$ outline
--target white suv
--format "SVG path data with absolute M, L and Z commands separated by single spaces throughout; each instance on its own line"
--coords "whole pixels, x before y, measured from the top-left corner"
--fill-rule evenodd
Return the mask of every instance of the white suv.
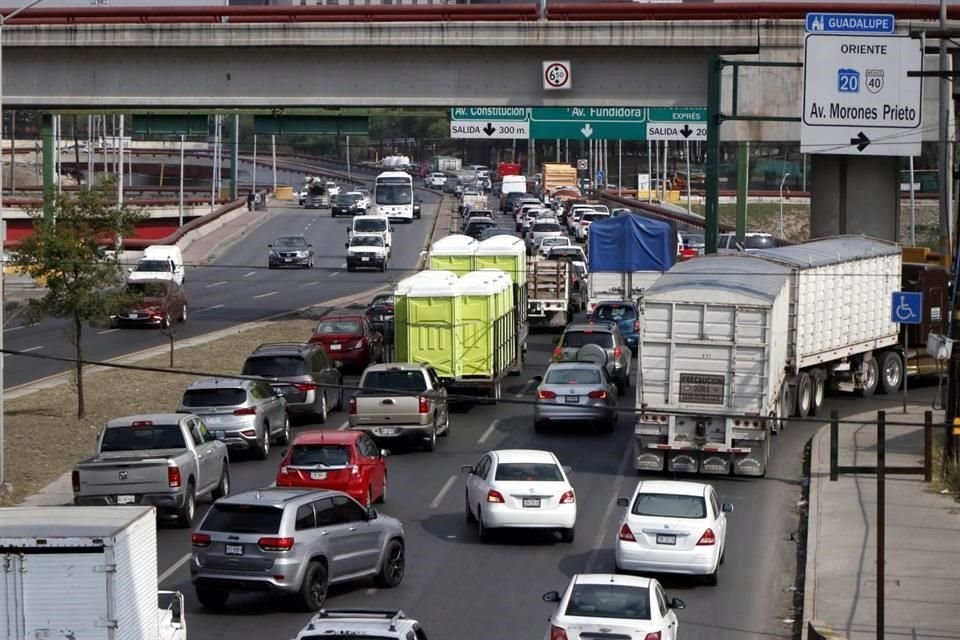
M 447 178 L 445 174 L 437 172 L 435 172 L 428 175 L 425 179 L 425 186 L 429 187 L 438 188 L 442 188 L 446 184 Z
M 401 610 L 357 609 L 347 610 L 322 610 L 311 618 L 307 625 L 298 634 L 295 640 L 303 640 L 340 637 L 374 638 L 386 640 L 427 640 L 427 636 L 418 622 L 405 616 Z

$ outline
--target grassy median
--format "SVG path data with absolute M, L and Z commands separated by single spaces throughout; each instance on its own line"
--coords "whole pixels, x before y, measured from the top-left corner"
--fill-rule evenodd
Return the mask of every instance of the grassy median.
M 201 344 L 176 349 L 175 369 L 166 371 L 139 371 L 119 369 L 88 374 L 84 377 L 87 415 L 82 421 L 76 418 L 76 393 L 74 384 L 65 384 L 6 401 L 5 412 L 7 478 L 14 488 L 11 496 L 0 496 L 0 506 L 10 506 L 33 494 L 71 469 L 74 463 L 92 454 L 98 431 L 107 419 L 128 415 L 175 411 L 185 389 L 197 376 L 174 372 L 178 370 L 201 372 L 212 375 L 236 374 L 240 372 L 245 358 L 259 344 L 267 342 L 302 342 L 310 337 L 315 321 L 306 319 L 276 321 Z M 135 362 L 135 366 L 168 369 L 169 353 Z

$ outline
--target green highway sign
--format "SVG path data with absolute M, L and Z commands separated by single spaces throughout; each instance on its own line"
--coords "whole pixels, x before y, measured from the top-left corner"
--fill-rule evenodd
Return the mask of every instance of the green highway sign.
M 208 115 L 202 114 L 132 114 L 132 127 L 134 135 L 154 136 L 171 135 L 200 136 L 207 136 L 209 131 Z
M 509 121 L 528 122 L 530 109 L 523 107 L 455 107 L 450 110 L 450 120 L 455 121 L 465 120 L 474 121 Z
M 254 115 L 254 130 L 255 134 L 283 135 L 368 135 L 368 116 L 339 116 L 285 115 L 269 116 L 265 115 Z

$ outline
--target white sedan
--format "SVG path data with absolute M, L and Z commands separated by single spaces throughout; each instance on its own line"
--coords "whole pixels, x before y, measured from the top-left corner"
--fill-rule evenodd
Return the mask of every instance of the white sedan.
M 634 640 L 675 640 L 678 636 L 678 622 L 675 611 L 685 609 L 685 603 L 678 598 L 668 599 L 658 581 L 652 578 L 606 574 L 576 574 L 563 594 L 553 591 L 543 594 L 543 601 L 559 603 L 549 620 L 550 625 L 544 640 L 575 640 L 579 638 L 620 638 Z
M 620 523 L 615 552 L 616 570 L 656 573 L 669 573 L 705 576 L 707 584 L 716 586 L 720 564 L 723 560 L 727 527 L 726 514 L 733 511 L 733 505 L 719 503 L 716 493 L 711 485 L 693 482 L 671 481 L 640 481 L 631 499 L 619 498 L 617 505 L 628 508 Z
M 496 450 L 487 453 L 473 466 L 464 466 L 461 470 L 467 474 L 465 497 L 465 514 L 468 522 L 476 522 L 479 536 L 483 540 L 495 529 L 508 528 L 524 528 L 557 529 L 563 542 L 573 542 L 577 512 L 575 493 L 568 479 L 569 468 L 562 467 L 553 452 L 533 450 Z

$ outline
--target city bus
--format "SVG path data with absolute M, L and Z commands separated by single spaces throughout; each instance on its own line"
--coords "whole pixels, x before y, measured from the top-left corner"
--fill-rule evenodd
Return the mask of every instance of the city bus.
M 387 171 L 378 175 L 375 180 L 374 191 L 373 214 L 386 216 L 392 221 L 396 220 L 408 222 L 420 217 L 419 207 L 415 202 L 413 179 L 411 175 L 403 171 Z

